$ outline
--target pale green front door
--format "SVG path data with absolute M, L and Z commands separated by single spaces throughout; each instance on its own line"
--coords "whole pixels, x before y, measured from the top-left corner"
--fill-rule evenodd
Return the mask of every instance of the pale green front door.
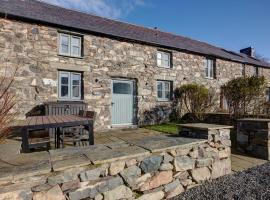
M 133 123 L 134 109 L 134 81 L 130 80 L 112 80 L 112 101 L 111 105 L 112 117 L 112 125 L 132 125 Z

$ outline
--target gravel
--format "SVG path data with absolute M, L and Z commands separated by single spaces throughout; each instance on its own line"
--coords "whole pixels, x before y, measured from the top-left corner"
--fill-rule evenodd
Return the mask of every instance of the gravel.
M 228 175 L 212 181 L 193 188 L 189 190 L 174 198 L 174 200 L 185 200 L 189 199 L 196 200 L 196 199 L 201 200 L 210 200 L 208 199 L 214 200 L 218 199 L 220 200 L 224 199 L 247 200 L 253 200 L 257 199 L 261 200 L 270 199 L 270 162 L 266 163 L 266 164 L 252 168 L 242 172 L 238 172 L 231 175 Z

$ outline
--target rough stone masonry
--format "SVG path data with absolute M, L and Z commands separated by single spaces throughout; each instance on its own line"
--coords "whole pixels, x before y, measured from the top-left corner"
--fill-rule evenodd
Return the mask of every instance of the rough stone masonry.
M 86 147 L 60 149 L 47 152 L 40 152 L 20 155 L 16 158 L 0 162 L 0 199 L 11 200 L 43 200 L 59 199 L 80 200 L 84 199 L 107 200 L 127 199 L 152 200 L 156 200 L 174 197 L 179 194 L 206 181 L 231 173 L 231 166 L 230 133 L 229 129 L 221 128 L 222 129 L 209 131 L 209 135 L 208 139 L 185 138 L 181 137 L 151 136 L 135 140 L 130 139 L 126 143 L 122 143 L 90 146 Z
M 20 119 L 25 118 L 25 114 L 30 111 L 35 107 L 49 101 L 58 101 L 58 70 L 67 70 L 79 72 L 83 73 L 83 86 L 84 100 L 88 105 L 88 109 L 96 111 L 97 116 L 95 125 L 97 129 L 107 129 L 111 127 L 111 80 L 114 78 L 126 78 L 135 80 L 136 84 L 136 120 L 135 124 L 149 124 L 167 120 L 171 110 L 171 106 L 172 102 L 161 102 L 157 101 L 157 80 L 162 80 L 173 81 L 173 89 L 182 84 L 194 82 L 213 88 L 219 95 L 221 85 L 233 78 L 243 76 L 243 69 L 246 75 L 254 75 L 254 67 L 248 65 L 244 66 L 240 63 L 216 59 L 216 75 L 215 79 L 206 79 L 204 70 L 205 57 L 203 56 L 141 44 L 102 37 L 87 34 L 83 34 L 83 58 L 75 58 L 58 55 L 58 35 L 59 31 L 69 31 L 53 27 L 33 23 L 29 23 L 0 18 L 0 60 L 1 66 L 0 73 L 4 73 L 5 68 L 10 70 L 19 65 L 19 70 L 17 74 L 13 90 L 16 91 L 18 99 L 16 110 L 19 114 Z M 156 55 L 158 50 L 163 50 L 171 52 L 172 62 L 172 68 L 169 69 L 157 67 Z M 264 75 L 268 78 L 270 70 L 263 68 L 259 68 L 259 74 Z M 32 87 L 31 84 L 34 78 L 37 80 L 37 87 Z

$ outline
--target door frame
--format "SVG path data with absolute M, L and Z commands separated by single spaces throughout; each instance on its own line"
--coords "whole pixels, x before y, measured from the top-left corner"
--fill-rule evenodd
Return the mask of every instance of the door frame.
M 110 107 L 111 115 L 111 126 L 114 127 L 119 127 L 124 126 L 122 127 L 128 126 L 132 126 L 137 124 L 137 110 L 138 112 L 137 103 L 137 81 L 136 79 L 128 78 L 118 78 L 115 77 L 111 78 L 111 103 Z M 132 119 L 132 123 L 120 124 L 113 124 L 113 120 L 112 116 L 113 111 L 112 107 L 113 91 L 113 85 L 114 81 L 119 81 L 119 82 L 123 81 L 132 82 L 133 84 L 133 106 Z

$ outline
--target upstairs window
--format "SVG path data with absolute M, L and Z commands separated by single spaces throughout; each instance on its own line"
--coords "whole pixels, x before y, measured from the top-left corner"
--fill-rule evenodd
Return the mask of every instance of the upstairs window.
M 246 65 L 244 64 L 242 64 L 242 76 L 246 76 Z
M 81 78 L 81 73 L 64 71 L 59 71 L 59 76 L 58 91 L 58 95 L 59 99 L 64 100 L 81 100 L 82 83 Z
M 254 76 L 258 77 L 259 75 L 259 68 L 258 67 L 254 67 Z
M 170 101 L 171 99 L 171 94 L 172 94 L 171 90 L 172 82 L 168 81 L 157 81 L 157 97 L 158 101 Z
M 211 59 L 208 59 L 208 57 L 205 61 L 205 77 L 209 79 L 214 79 L 215 69 L 215 60 Z
M 60 33 L 59 36 L 59 54 L 61 55 L 75 57 L 81 57 L 82 55 L 82 37 L 78 36 L 71 35 L 62 33 Z
M 157 53 L 157 65 L 158 67 L 169 68 L 171 67 L 171 61 L 170 63 L 171 58 L 171 54 L 167 52 L 159 51 Z

